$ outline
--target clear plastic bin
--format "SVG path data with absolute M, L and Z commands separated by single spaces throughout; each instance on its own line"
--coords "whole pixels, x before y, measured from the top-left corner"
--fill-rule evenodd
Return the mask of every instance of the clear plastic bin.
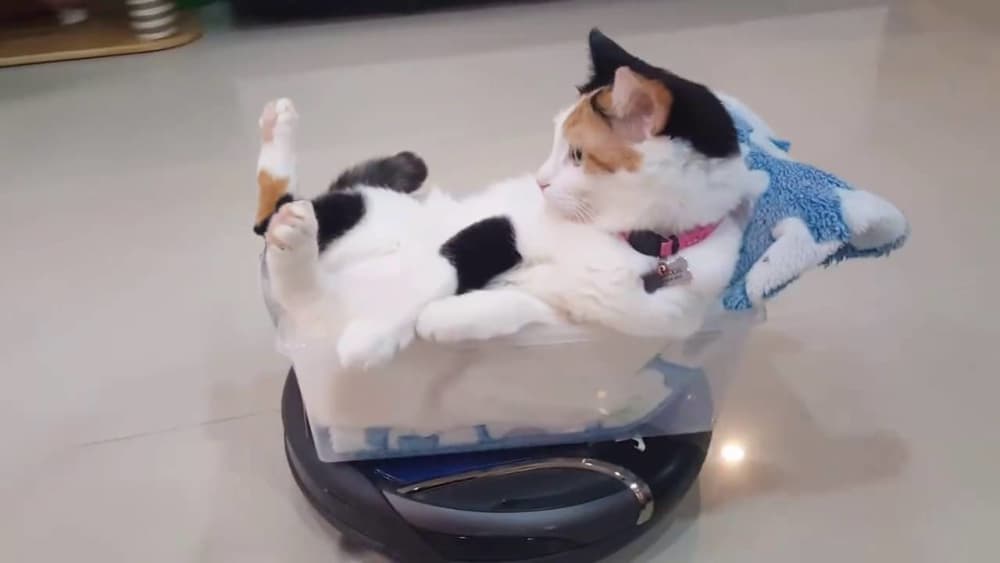
M 343 369 L 336 356 L 336 332 L 325 327 L 320 315 L 290 315 L 278 310 L 268 298 L 266 270 L 261 268 L 265 298 L 278 330 L 280 348 L 294 365 L 319 458 L 328 462 L 635 438 L 711 430 L 715 414 L 713 405 L 726 387 L 730 375 L 741 356 L 750 328 L 763 319 L 763 310 L 715 312 L 700 332 L 683 342 L 670 343 L 627 336 L 603 330 L 570 325 L 536 326 L 510 337 L 459 345 L 445 345 L 416 341 L 383 367 L 366 370 Z

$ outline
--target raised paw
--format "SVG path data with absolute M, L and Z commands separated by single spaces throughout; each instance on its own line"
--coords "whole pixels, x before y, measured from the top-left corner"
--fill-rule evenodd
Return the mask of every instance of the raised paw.
M 376 322 L 364 320 L 358 320 L 348 324 L 342 333 L 337 345 L 337 349 L 341 364 L 347 368 L 355 368 L 368 369 L 383 365 L 391 360 L 396 354 L 413 340 L 414 334 L 412 326 L 396 327 L 387 326 Z
M 265 238 L 268 244 L 280 250 L 289 251 L 308 247 L 316 244 L 318 225 L 313 206 L 310 201 L 294 201 L 284 205 L 274 214 L 269 223 Z
M 264 143 L 269 143 L 282 133 L 291 134 L 294 130 L 298 115 L 291 100 L 287 98 L 281 98 L 267 103 L 264 108 L 258 122 L 261 132 L 261 138 Z

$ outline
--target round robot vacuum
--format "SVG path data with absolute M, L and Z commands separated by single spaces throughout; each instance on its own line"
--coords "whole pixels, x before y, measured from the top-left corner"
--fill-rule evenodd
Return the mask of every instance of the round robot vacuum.
M 631 442 L 604 442 L 367 461 L 328 463 L 318 460 L 294 370 L 286 381 L 281 402 L 286 454 L 294 480 L 317 512 L 347 537 L 402 563 L 500 562 L 581 563 L 596 561 L 618 549 L 647 529 L 649 522 L 670 512 L 695 481 L 707 454 L 711 432 L 647 438 L 642 452 Z

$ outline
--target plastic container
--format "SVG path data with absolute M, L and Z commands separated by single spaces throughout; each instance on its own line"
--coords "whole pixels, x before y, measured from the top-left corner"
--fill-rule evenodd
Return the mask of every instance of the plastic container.
M 295 316 L 278 311 L 267 298 L 266 268 L 261 269 L 265 298 L 278 330 L 279 348 L 292 360 L 319 458 L 328 462 L 634 438 L 708 431 L 714 423 L 714 403 L 725 389 L 734 364 L 740 359 L 749 330 L 763 319 L 763 310 L 715 312 L 700 332 L 685 341 L 669 343 L 568 324 L 531 327 L 511 337 L 449 346 L 416 340 L 387 365 L 367 370 L 344 369 L 336 355 L 336 333 L 326 325 L 320 311 Z

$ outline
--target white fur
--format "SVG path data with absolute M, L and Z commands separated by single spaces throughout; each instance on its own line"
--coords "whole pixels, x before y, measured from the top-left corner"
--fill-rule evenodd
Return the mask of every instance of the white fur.
M 845 222 L 852 233 L 850 243 L 860 250 L 878 248 L 898 240 L 907 233 L 907 221 L 901 212 L 887 201 L 871 193 L 863 191 L 842 189 L 837 191 L 841 203 L 841 207 Z
M 294 202 L 284 206 L 273 216 L 266 235 L 268 246 L 268 257 L 266 262 L 273 295 L 277 302 L 284 307 L 293 307 L 308 304 L 321 296 L 320 280 L 317 269 L 318 248 L 316 242 L 316 238 L 318 227 L 312 205 L 308 202 Z
M 502 287 L 485 291 L 477 291 L 455 298 L 443 298 L 430 303 L 421 311 L 416 330 L 424 339 L 440 342 L 456 342 L 466 340 L 483 340 L 516 334 L 532 323 L 556 324 L 560 319 L 555 311 L 543 301 L 521 290 Z M 488 323 L 482 319 L 489 319 Z
M 268 171 L 273 177 L 291 179 L 289 190 L 294 192 L 296 167 L 295 133 L 298 116 L 293 103 L 288 98 L 282 98 L 268 104 L 258 123 L 261 128 L 265 127 L 265 122 L 273 120 L 270 142 L 262 143 L 258 158 L 257 171 Z
M 771 232 L 775 240 L 763 257 L 754 264 L 746 275 L 746 291 L 752 303 L 759 304 L 769 292 L 787 283 L 813 265 L 820 263 L 842 246 L 839 241 L 817 243 L 810 232 L 807 225 L 798 217 L 789 217 L 779 222 Z

